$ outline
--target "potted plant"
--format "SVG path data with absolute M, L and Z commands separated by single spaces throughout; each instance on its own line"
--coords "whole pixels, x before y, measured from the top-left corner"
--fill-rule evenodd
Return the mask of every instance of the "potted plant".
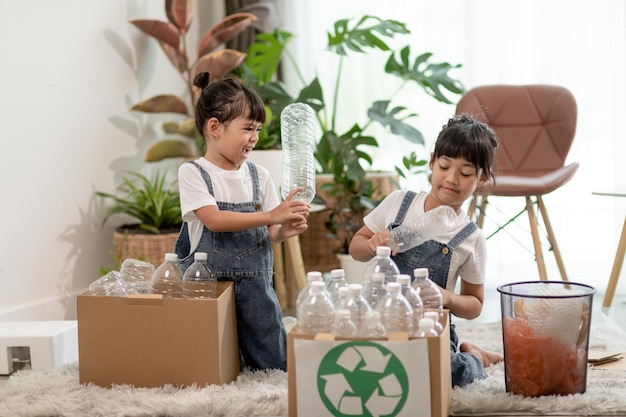
M 347 254 L 349 244 L 354 234 L 362 225 L 363 216 L 393 189 L 389 184 L 399 185 L 387 176 L 380 181 L 372 179 L 370 167 L 373 161 L 370 151 L 379 146 L 379 139 L 367 134 L 368 128 L 374 124 L 380 125 L 394 137 L 399 137 L 419 145 L 424 145 L 424 138 L 420 131 L 407 122 L 417 116 L 406 107 L 394 102 L 395 95 L 405 88 L 413 86 L 438 102 L 454 104 L 447 94 L 460 97 L 464 90 L 462 83 L 449 75 L 449 71 L 461 65 L 431 62 L 432 53 L 424 52 L 413 58 L 410 45 L 393 51 L 384 40 L 410 33 L 405 24 L 372 16 L 364 16 L 357 20 L 342 19 L 335 22 L 332 31 L 327 32 L 327 51 L 338 56 L 335 84 L 329 88 L 322 85 L 317 77 L 308 83 L 302 76 L 297 63 L 290 55 L 287 46 L 293 35 L 283 31 L 257 35 L 256 43 L 250 47 L 242 69 L 248 82 L 254 84 L 276 117 L 271 122 L 273 132 L 280 133 L 279 116 L 283 108 L 291 102 L 306 102 L 316 111 L 321 134 L 317 144 L 315 157 L 319 164 L 319 178 L 325 178 L 318 185 L 318 196 L 329 209 L 319 214 L 326 236 L 336 240 L 334 245 L 320 240 L 320 235 L 312 236 L 316 230 L 316 217 L 314 212 L 309 220 L 311 227 L 302 237 L 303 251 L 307 250 L 307 237 L 311 237 L 312 244 L 327 253 L 331 247 L 334 252 Z M 365 115 L 359 120 L 355 120 L 345 132 L 337 131 L 336 122 L 342 116 L 342 104 L 350 105 L 348 100 L 340 101 L 343 61 L 356 54 L 377 52 L 389 53 L 380 81 L 386 76 L 402 79 L 400 86 L 387 97 L 373 102 Z M 274 75 L 283 56 L 292 65 L 302 84 L 302 88 L 296 97 L 292 97 L 283 83 L 274 80 Z M 395 169 L 395 175 L 402 177 L 423 170 L 427 161 L 414 153 L 404 156 Z M 336 260 L 323 261 L 320 256 L 315 256 L 307 262 L 310 267 L 329 269 L 336 266 Z
M 114 255 L 115 263 L 118 268 L 125 259 L 130 258 L 144 260 L 156 266 L 160 265 L 163 260 L 164 254 L 172 251 L 182 223 L 179 195 L 177 188 L 172 184 L 168 184 L 165 173 L 156 173 L 152 178 L 132 171 L 122 178 L 122 182 L 116 189 L 116 193 L 99 192 L 95 193 L 106 200 L 112 202 L 105 208 L 103 222 L 107 222 L 112 216 L 121 216 L 126 223 L 116 228 L 114 235 Z
M 194 111 L 197 88 L 193 86 L 193 79 L 198 72 L 208 71 L 213 79 L 229 73 L 241 65 L 245 59 L 246 53 L 221 47 L 227 42 L 249 26 L 257 19 L 255 15 L 248 13 L 238 13 L 227 16 L 213 26 L 202 36 L 197 47 L 195 58 L 188 53 L 193 49 L 187 43 L 187 36 L 192 23 L 195 9 L 193 0 L 166 0 L 164 4 L 167 21 L 148 19 L 137 19 L 130 22 L 141 31 L 157 41 L 173 66 L 180 75 L 186 87 L 186 96 L 182 97 L 172 94 L 161 94 L 135 104 L 131 110 L 149 113 L 169 113 L 179 115 L 178 119 L 163 123 L 163 132 L 175 136 L 160 140 L 149 148 L 145 158 L 146 162 L 155 162 L 170 158 L 194 158 L 203 154 L 204 140 L 195 127 Z

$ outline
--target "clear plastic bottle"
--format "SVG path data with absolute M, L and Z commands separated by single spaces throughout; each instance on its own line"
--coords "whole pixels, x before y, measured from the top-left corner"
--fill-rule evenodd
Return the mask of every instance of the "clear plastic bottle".
M 419 294 L 423 303 L 423 312 L 433 310 L 437 312 L 441 318 L 443 315 L 443 310 L 442 295 L 440 289 L 434 282 L 429 279 L 429 271 L 425 268 L 416 268 L 414 271 L 414 276 L 415 278 L 411 286 L 417 290 L 419 287 Z
M 434 322 L 432 318 L 426 317 L 422 317 L 419 321 L 419 325 L 417 333 L 417 337 L 421 337 L 438 336 L 438 334 L 434 327 Z
M 328 282 L 327 289 L 333 302 L 333 305 L 337 303 L 338 296 L 338 292 L 339 288 L 343 287 L 347 287 L 348 284 L 345 278 L 345 271 L 342 269 L 334 269 L 330 271 L 330 281 Z
M 120 274 L 126 283 L 130 293 L 148 294 L 151 293 L 151 279 L 155 269 L 154 265 L 148 262 L 136 259 L 129 258 L 124 260 L 120 268 Z
M 182 297 L 182 271 L 179 265 L 177 253 L 165 253 L 164 261 L 154 272 L 151 280 L 152 288 L 152 292 L 156 294 L 162 294 L 164 298 L 178 298 Z
M 323 274 L 319 271 L 309 271 L 306 275 L 306 280 L 307 282 L 305 286 L 298 294 L 296 301 L 296 311 L 298 311 L 299 307 L 309 294 L 311 287 L 311 283 L 316 281 L 320 281 L 324 282 Z
M 333 327 L 333 332 L 336 336 L 341 337 L 356 337 L 357 333 L 357 329 L 356 326 L 352 320 L 350 311 L 347 309 L 341 309 L 336 311 L 335 315 L 335 319 Z
M 396 279 L 401 286 L 401 293 L 407 300 L 413 309 L 413 313 L 412 330 L 411 336 L 415 336 L 415 334 L 418 328 L 419 319 L 423 317 L 423 303 L 419 294 L 419 290 L 414 289 L 411 285 L 411 279 L 410 275 L 406 274 L 399 274 Z
M 281 111 L 281 133 L 283 154 L 282 167 L 282 179 L 281 194 L 284 200 L 292 190 L 300 186 L 304 189 L 295 195 L 294 200 L 300 200 L 310 204 L 316 194 L 315 179 L 316 164 L 314 154 L 316 147 L 316 140 L 315 129 L 316 123 L 315 112 L 307 103 L 291 103 Z
M 363 286 L 355 283 L 348 286 L 349 291 L 348 296 L 339 303 L 338 304 L 337 309 L 347 309 L 350 311 L 352 320 L 355 324 L 357 328 L 357 334 L 361 333 L 364 318 L 367 313 L 372 310 L 369 304 L 362 294 Z
M 371 279 L 374 273 L 385 273 L 385 283 L 394 282 L 399 271 L 397 266 L 390 256 L 391 254 L 391 249 L 386 246 L 379 246 L 376 250 L 376 255 L 365 267 L 363 275 L 363 279 L 364 295 L 366 299 L 370 300 L 371 284 Z
M 339 287 L 337 291 L 337 298 L 335 304 L 336 309 L 338 309 L 338 306 L 342 304 L 343 302 L 347 297 L 349 293 L 349 289 L 348 285 L 343 287 Z
M 413 309 L 405 297 L 401 293 L 401 285 L 396 282 L 391 282 L 386 285 L 386 294 L 377 305 L 376 309 L 380 314 L 380 319 L 387 332 L 406 332 L 412 335 L 413 323 Z
M 299 331 L 312 335 L 319 333 L 328 333 L 332 331 L 335 317 L 335 308 L 331 301 L 326 288 L 326 284 L 322 281 L 315 281 L 311 283 L 311 289 L 309 294 L 302 303 L 300 307 L 297 311 L 297 323 Z
M 437 334 L 441 334 L 444 330 L 444 328 L 441 322 L 440 323 L 441 318 L 438 312 L 434 311 L 430 310 L 432 311 L 426 311 L 423 316 L 423 317 L 430 318 L 432 319 L 434 324 L 434 328 L 437 333 Z
M 204 252 L 196 252 L 194 255 L 194 261 L 185 271 L 183 275 L 183 281 L 182 285 L 183 289 L 183 297 L 188 298 L 206 298 L 211 299 L 216 297 L 217 285 L 217 280 L 215 276 L 208 266 L 207 261 L 208 255 Z
M 412 221 L 403 223 L 390 231 L 389 241 L 389 245 L 395 253 L 400 253 L 412 248 L 438 235 L 446 232 L 452 228 L 456 222 L 457 215 L 453 208 L 445 205 L 442 205 L 426 212 L 422 215 L 417 217 Z
M 372 274 L 367 287 L 367 292 L 364 296 L 372 309 L 375 309 L 380 301 L 384 296 L 386 292 L 385 285 L 385 274 L 380 272 Z
M 373 310 L 366 313 L 364 320 L 363 327 L 361 331 L 358 335 L 365 338 L 383 338 L 387 336 L 387 332 L 380 319 L 380 312 Z

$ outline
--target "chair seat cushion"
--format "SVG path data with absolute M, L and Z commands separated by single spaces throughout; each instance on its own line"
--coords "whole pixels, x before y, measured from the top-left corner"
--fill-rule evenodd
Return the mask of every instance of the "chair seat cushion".
M 554 171 L 548 172 L 538 172 L 536 176 L 532 176 L 528 173 L 524 176 L 501 175 L 497 176 L 494 190 L 488 192 L 489 195 L 502 196 L 527 196 L 548 194 L 566 183 L 574 176 L 579 166 L 577 161 Z M 488 184 L 486 190 L 490 189 Z

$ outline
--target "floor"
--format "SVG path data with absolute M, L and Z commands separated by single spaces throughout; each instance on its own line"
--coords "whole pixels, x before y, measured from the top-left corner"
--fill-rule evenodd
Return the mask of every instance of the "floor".
M 602 309 L 602 305 L 604 294 L 599 293 L 594 296 L 594 311 L 600 311 L 613 319 L 620 327 L 626 331 L 626 294 L 622 295 L 616 295 L 610 309 Z M 501 316 L 499 298 L 499 294 L 495 288 L 491 289 L 486 289 L 486 300 L 499 300 L 496 302 L 489 302 L 485 303 L 485 307 L 481 316 L 477 319 L 486 323 L 500 320 Z M 0 388 L 6 383 L 7 376 L 0 376 Z M 506 417 L 528 417 L 523 415 L 518 416 L 507 415 Z M 286 311 L 285 314 L 289 315 L 292 311 Z M 549 416 L 553 417 L 554 415 Z

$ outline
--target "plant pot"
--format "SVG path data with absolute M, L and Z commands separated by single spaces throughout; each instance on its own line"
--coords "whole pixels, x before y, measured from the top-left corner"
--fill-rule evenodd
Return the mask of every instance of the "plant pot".
M 341 267 L 345 271 L 345 275 L 346 279 L 350 284 L 354 283 L 359 284 L 363 284 L 364 272 L 368 263 L 355 260 L 351 255 L 347 254 L 337 254 L 337 258 L 339 259 Z
M 180 230 L 172 229 L 159 234 L 154 234 L 139 232 L 127 226 L 122 226 L 117 228 L 114 234 L 114 246 L 116 265 L 118 271 L 124 259 L 139 259 L 150 263 L 157 267 L 164 261 L 165 253 L 173 252 L 174 246 Z

